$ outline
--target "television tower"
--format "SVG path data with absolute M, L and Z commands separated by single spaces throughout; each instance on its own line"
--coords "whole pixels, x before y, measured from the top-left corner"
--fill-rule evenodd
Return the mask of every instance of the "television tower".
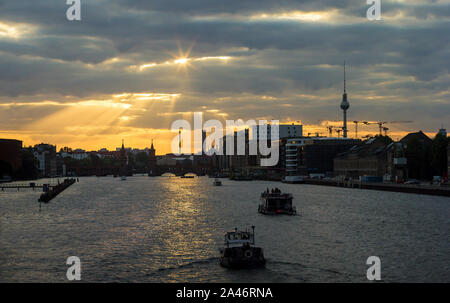
M 349 109 L 350 105 L 348 101 L 347 102 L 346 83 L 346 64 L 344 60 L 344 92 L 341 104 L 340 103 L 340 107 L 343 111 L 343 137 L 346 138 L 347 138 L 348 129 L 347 126 L 347 110 Z

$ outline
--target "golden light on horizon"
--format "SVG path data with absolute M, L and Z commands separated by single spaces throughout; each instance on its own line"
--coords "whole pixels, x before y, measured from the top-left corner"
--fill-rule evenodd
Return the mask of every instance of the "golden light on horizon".
M 6 132 L 8 138 L 16 138 L 25 142 L 24 144 L 33 145 L 44 141 L 61 146 L 68 146 L 90 150 L 95 150 L 103 147 L 110 148 L 116 145 L 124 138 L 138 148 L 148 147 L 149 137 L 158 134 L 155 138 L 159 137 L 161 142 L 170 142 L 169 130 L 161 129 L 162 130 L 152 129 L 150 134 L 145 127 L 132 127 L 133 121 L 139 118 L 147 111 L 153 112 L 163 102 L 169 113 L 174 102 L 182 95 L 178 93 L 155 93 L 151 92 L 133 93 L 124 92 L 112 95 L 104 99 L 72 100 L 66 102 L 46 100 L 40 101 L 1 103 L 0 108 L 12 110 L 16 107 L 32 108 L 48 107 L 49 111 L 42 115 L 38 119 L 24 120 L 20 127 L 13 132 Z M 160 152 L 170 152 L 161 145 Z
M 20 139 L 24 141 L 24 145 L 32 145 L 43 142 L 47 142 L 58 145 L 58 147 L 67 146 L 74 148 L 82 148 L 86 150 L 97 150 L 104 147 L 113 150 L 120 145 L 121 139 L 124 138 L 128 147 L 139 148 L 149 147 L 150 137 L 155 138 L 158 145 L 158 154 L 170 153 L 171 143 L 173 135 L 169 129 L 148 129 L 144 127 L 133 127 L 129 123 L 138 118 L 140 113 L 130 112 L 129 108 L 117 106 L 96 106 L 97 102 L 88 102 L 81 106 L 68 106 L 39 120 L 32 122 L 13 132 L 1 132 L 3 137 Z M 342 125 L 340 121 L 325 121 L 315 124 L 303 124 L 303 136 L 330 136 L 327 126 L 332 125 L 338 127 Z M 404 127 L 391 125 L 388 135 L 395 140 L 399 140 L 414 129 L 406 125 Z M 374 136 L 378 134 L 379 130 L 377 125 L 371 125 L 365 126 L 361 125 L 358 130 L 358 138 L 363 138 L 368 135 Z M 187 119 L 192 116 L 194 112 L 156 113 L 157 116 L 171 117 L 180 115 Z M 227 116 L 227 114 L 213 108 L 204 111 L 219 116 Z M 349 138 L 355 138 L 355 128 L 353 124 L 349 128 Z M 302 123 L 293 119 L 279 122 L 281 124 Z M 338 137 L 338 133 L 334 130 L 332 136 Z M 426 133 L 432 138 L 434 134 Z

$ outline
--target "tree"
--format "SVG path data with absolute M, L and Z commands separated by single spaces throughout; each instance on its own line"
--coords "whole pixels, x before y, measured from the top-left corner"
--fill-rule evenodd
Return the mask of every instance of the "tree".
M 90 162 L 91 160 L 91 165 L 96 166 L 102 165 L 101 164 L 101 160 L 96 154 L 92 153 L 90 153 L 89 156 Z
M 27 148 L 22 150 L 21 155 L 22 166 L 16 174 L 19 179 L 35 179 L 37 178 L 39 173 L 38 168 L 38 161 L 35 157 L 31 148 Z
M 128 157 L 128 166 L 131 168 L 135 167 L 135 164 L 136 160 L 134 155 L 130 152 L 127 153 Z
M 148 154 L 145 152 L 141 152 L 137 153 L 135 158 L 136 162 L 136 168 L 140 168 L 141 169 L 146 168 L 148 164 L 149 158 Z
M 440 176 L 444 176 L 447 170 L 447 154 L 448 138 L 441 134 L 437 134 L 433 140 L 431 146 L 431 166 L 433 175 Z
M 408 165 L 408 174 L 410 178 L 421 179 L 427 179 L 431 178 L 431 168 L 429 158 L 429 148 L 428 144 L 422 143 L 417 137 L 413 137 L 407 141 L 406 152 L 407 161 Z
M 64 147 L 60 149 L 60 153 L 63 152 L 67 153 L 71 153 L 72 152 L 72 148 L 66 147 Z

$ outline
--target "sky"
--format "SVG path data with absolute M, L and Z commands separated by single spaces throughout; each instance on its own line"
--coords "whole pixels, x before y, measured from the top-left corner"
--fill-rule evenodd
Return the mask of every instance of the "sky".
M 350 104 L 348 115 L 350 121 L 413 121 L 409 123 L 386 124 L 392 137 L 398 139 L 408 132 L 422 130 L 431 136 L 442 126 L 450 129 L 450 0 L 381 0 L 381 21 L 369 21 L 366 17 L 368 6 L 365 0 L 107 0 L 81 0 L 81 21 L 68 21 L 66 17 L 68 6 L 65 0 L 0 0 L 0 138 L 21 139 L 26 146 L 43 142 L 55 145 L 92 150 L 103 148 L 116 149 L 124 138 L 126 146 L 137 148 L 149 147 L 153 138 L 158 155 L 170 151 L 170 143 L 175 135 L 170 130 L 172 122 L 179 119 L 191 119 L 194 112 L 203 112 L 204 118 L 224 120 L 275 119 L 283 123 L 301 121 L 304 125 L 304 134 L 319 132 L 328 135 L 327 125 L 341 125 L 342 113 L 339 107 L 343 91 L 343 62 L 347 67 L 347 91 Z M 375 125 L 359 125 L 359 135 L 377 134 L 379 126 Z M 349 123 L 349 136 L 354 137 L 354 123 Z

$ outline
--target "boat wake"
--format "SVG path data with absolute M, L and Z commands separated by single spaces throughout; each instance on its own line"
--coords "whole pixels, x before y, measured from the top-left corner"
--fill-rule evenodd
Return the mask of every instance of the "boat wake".
M 187 268 L 195 266 L 197 264 L 201 264 L 218 263 L 218 258 L 216 257 L 212 257 L 208 258 L 199 260 L 192 260 L 194 261 L 184 263 L 179 265 L 166 267 L 157 269 L 159 272 L 164 271 L 177 270 L 183 268 Z

